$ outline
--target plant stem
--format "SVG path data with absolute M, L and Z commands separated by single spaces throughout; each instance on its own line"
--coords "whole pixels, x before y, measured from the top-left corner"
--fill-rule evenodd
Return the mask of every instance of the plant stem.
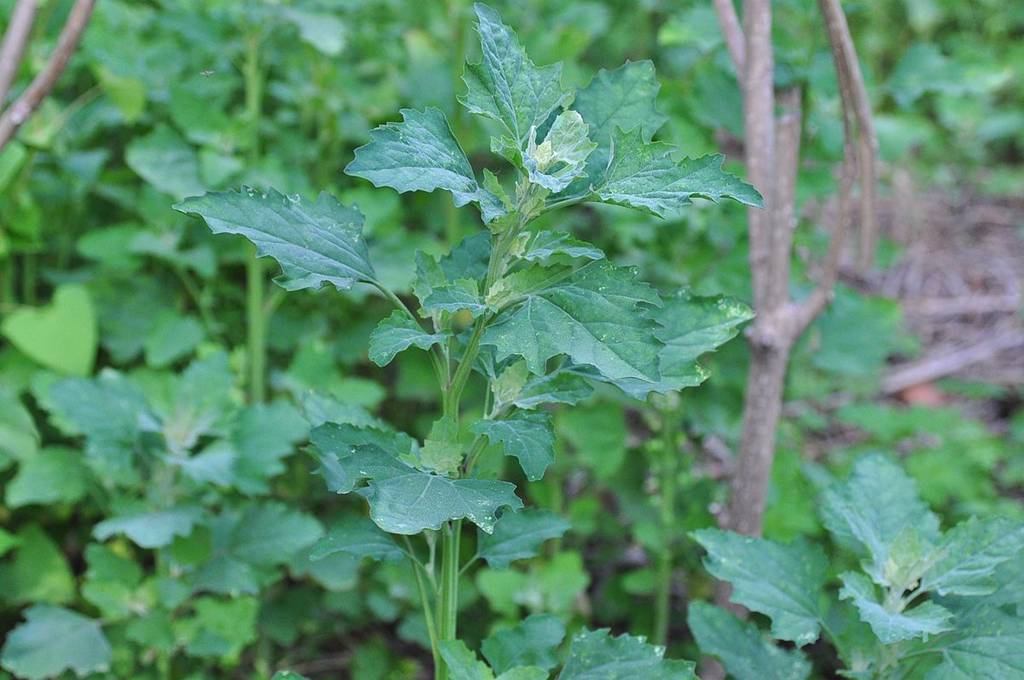
M 402 536 L 407 550 L 408 558 L 413 567 L 418 591 L 430 642 L 434 665 L 438 667 L 440 660 L 437 632 L 433 609 L 430 604 L 429 592 L 424 577 L 425 566 L 415 557 L 411 542 L 407 536 Z
M 457 640 L 458 592 L 460 571 L 459 558 L 461 527 L 461 520 L 453 520 L 442 530 L 442 558 L 440 587 L 437 599 L 437 612 L 438 642 Z M 449 680 L 448 668 L 435 649 L 435 680 Z
M 675 530 L 675 513 L 676 495 L 679 472 L 679 454 L 677 442 L 678 429 L 677 420 L 678 416 L 667 410 L 661 410 L 662 428 L 662 440 L 659 455 L 659 488 L 660 520 L 662 532 L 660 551 L 657 557 L 656 574 L 655 609 L 652 642 L 657 645 L 667 644 L 671 602 L 671 595 L 673 560 L 673 538 Z
M 246 262 L 246 287 L 247 342 L 249 377 L 249 398 L 251 403 L 259 403 L 265 400 L 265 379 L 267 354 L 265 330 L 268 318 L 264 311 L 264 279 L 263 264 L 257 257 L 253 247 Z M 246 118 L 249 125 L 249 160 L 251 171 L 258 161 L 260 153 L 260 134 L 263 82 L 260 64 L 260 38 L 257 30 L 247 35 L 244 68 Z

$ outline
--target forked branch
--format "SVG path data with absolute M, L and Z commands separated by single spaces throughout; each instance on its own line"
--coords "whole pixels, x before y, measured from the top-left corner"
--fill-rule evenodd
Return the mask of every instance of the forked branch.
M 95 0 L 76 0 L 60 33 L 57 44 L 49 60 L 40 73 L 36 76 L 22 95 L 0 115 L 0 150 L 6 145 L 52 90 L 74 52 L 87 25 L 95 4 Z

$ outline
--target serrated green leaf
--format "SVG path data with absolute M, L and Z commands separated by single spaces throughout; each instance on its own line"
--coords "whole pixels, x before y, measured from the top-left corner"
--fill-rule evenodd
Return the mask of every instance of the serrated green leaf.
M 810 676 L 811 665 L 799 650 L 785 650 L 766 639 L 754 623 L 742 621 L 729 612 L 704 602 L 690 602 L 687 618 L 688 625 L 702 652 L 717 657 L 722 663 L 729 675 L 737 680 L 760 680 L 767 677 L 777 680 L 803 680 Z
M 399 459 L 393 451 L 386 450 L 375 444 L 346 444 L 343 449 L 325 450 L 318 445 L 317 450 L 321 473 L 329 490 L 335 493 L 344 494 L 350 493 L 363 481 L 369 479 L 381 479 L 408 474 L 415 469 Z
M 868 577 L 859 573 L 847 572 L 840 575 L 843 585 L 839 594 L 840 598 L 851 600 L 856 607 L 862 620 L 870 625 L 874 633 L 882 643 L 889 644 L 916 638 L 923 638 L 952 629 L 952 613 L 943 607 L 932 602 L 925 602 L 910 609 L 899 611 L 891 610 L 878 601 L 875 585 Z
M 420 251 L 416 253 L 417 274 L 412 289 L 424 307 L 434 291 L 453 286 L 459 281 L 481 281 L 487 272 L 491 247 L 491 238 L 489 232 L 481 231 L 462 240 L 445 255 L 439 258 L 430 256 Z
M 607 168 L 612 149 L 612 133 L 617 129 L 628 131 L 640 129 L 643 142 L 649 142 L 656 131 L 663 125 L 667 118 L 656 110 L 656 100 L 660 85 L 657 80 L 653 63 L 649 61 L 627 62 L 613 71 L 601 69 L 587 86 L 578 91 L 573 103 L 573 109 L 579 112 L 589 127 L 589 137 L 598 145 L 587 160 L 585 176 L 566 191 L 568 195 L 585 194 L 602 178 Z
M 520 45 L 514 32 L 502 22 L 497 12 L 483 4 L 477 3 L 475 8 L 482 55 L 481 63 L 467 65 L 463 78 L 469 90 L 458 99 L 469 111 L 495 120 L 501 123 L 512 138 L 517 149 L 524 148 L 531 128 L 540 128 L 548 119 L 570 96 L 561 87 L 561 63 L 537 68 Z
M 111 647 L 102 630 L 99 622 L 64 608 L 48 605 L 35 605 L 25 612 L 26 621 L 11 631 L 0 653 L 0 666 L 19 677 L 33 680 L 58 676 L 69 670 L 80 676 L 108 672 L 112 654 Z
M 704 565 L 712 575 L 732 585 L 731 601 L 772 618 L 772 636 L 779 639 L 794 641 L 799 647 L 815 641 L 819 634 L 819 621 L 823 614 L 820 603 L 827 574 L 827 561 L 820 549 L 803 542 L 797 542 L 785 545 L 766 540 L 713 529 L 694 531 L 692 536 L 709 552 Z
M 529 508 L 516 512 L 507 512 L 497 521 L 491 534 L 481 533 L 478 539 L 478 555 L 492 567 L 505 569 L 512 561 L 529 558 L 537 555 L 540 547 L 545 541 L 560 537 L 571 528 L 570 523 L 547 510 Z
M 240 491 L 249 494 L 266 493 L 269 489 L 269 479 L 286 471 L 283 459 L 293 453 L 297 444 L 306 439 L 309 429 L 307 423 L 291 403 L 283 401 L 267 404 L 253 404 L 243 409 L 238 415 L 231 432 L 231 441 L 233 450 L 231 480 Z M 193 456 L 190 460 L 194 461 L 200 456 Z
M 1024 524 L 1005 518 L 989 518 L 981 520 L 973 518 L 959 524 L 946 534 L 929 560 L 931 565 L 920 578 L 920 590 L 933 591 L 943 595 L 982 595 L 992 593 L 997 586 L 990 578 L 998 566 L 1009 559 L 1021 559 L 1024 551 Z
M 552 192 L 559 192 L 566 188 L 572 181 L 583 173 L 587 159 L 596 146 L 588 137 L 588 126 L 577 111 L 564 111 L 556 117 L 543 141 L 539 145 L 536 140 L 537 130 L 532 127 L 529 133 L 527 149 L 523 159 L 530 181 Z
M 866 569 L 876 583 L 885 584 L 885 567 L 892 543 L 905 527 L 915 527 L 923 541 L 934 544 L 939 538 L 938 519 L 919 498 L 916 486 L 899 465 L 878 454 L 869 454 L 858 459 L 848 480 L 838 482 L 823 493 L 821 513 L 824 524 L 839 544 L 871 560 Z
M 707 371 L 696 361 L 700 356 L 715 350 L 738 334 L 740 325 L 753 318 L 753 312 L 748 306 L 732 298 L 721 296 L 697 297 L 681 289 L 674 295 L 664 299 L 663 305 L 652 314 L 660 327 L 654 333 L 663 344 L 659 354 L 660 379 L 654 383 L 642 381 L 617 381 L 617 385 L 632 396 L 642 399 L 652 392 L 665 393 L 699 385 L 708 377 Z
M 494 347 L 499 361 L 511 356 L 522 356 L 533 374 L 543 374 L 548 359 L 561 354 L 568 355 L 575 363 L 591 365 L 608 379 L 633 378 L 656 380 L 658 376 L 657 361 L 661 345 L 654 335 L 654 324 L 640 312 L 661 302 L 653 289 L 637 280 L 635 270 L 616 267 L 603 259 L 585 265 L 567 276 L 521 293 L 512 290 L 509 295 L 518 301 L 500 314 L 484 333 L 483 344 Z
M 397 354 L 413 346 L 424 350 L 428 350 L 435 345 L 445 343 L 446 335 L 439 333 L 428 333 L 404 311 L 396 310 L 378 324 L 369 337 L 369 359 L 379 366 L 385 366 L 391 362 Z
M 229 600 L 221 600 L 210 597 L 202 597 L 195 600 L 195 615 L 192 619 L 181 622 L 180 628 L 188 639 L 186 649 L 190 656 L 205 658 L 218 658 L 231 665 L 236 663 L 243 649 L 257 638 L 257 617 L 259 613 L 259 601 L 252 597 L 241 597 Z
M 567 661 L 558 676 L 558 680 L 623 680 L 642 677 L 646 680 L 695 680 L 694 664 L 688 661 L 663 659 L 664 648 L 647 644 L 643 638 L 625 634 L 615 637 L 610 635 L 607 628 L 594 631 L 585 630 L 573 638 Z
M 527 478 L 532 481 L 542 479 L 548 466 L 554 462 L 554 436 L 550 414 L 543 412 L 527 412 L 519 411 L 506 418 L 498 420 L 480 420 L 474 423 L 471 429 L 475 434 L 485 436 L 493 443 L 501 443 L 506 454 L 517 458 Z
M 138 389 L 117 373 L 105 372 L 94 380 L 75 378 L 63 380 L 52 385 L 48 391 L 48 409 L 75 432 L 84 434 L 86 438 L 85 454 L 87 461 L 100 478 L 117 483 L 132 482 L 137 476 L 134 467 L 134 458 L 140 434 L 140 423 L 143 415 L 148 412 L 144 397 Z
M 1024 619 L 1018 616 L 1012 616 L 994 608 L 981 608 L 958 618 L 955 631 L 941 635 L 925 646 L 928 650 L 940 653 L 943 661 L 925 675 L 925 680 L 1006 680 L 1024 678 Z
M 601 201 L 648 211 L 663 218 L 675 213 L 692 202 L 692 198 L 701 198 L 717 202 L 724 198 L 730 198 L 744 204 L 758 207 L 762 206 L 762 198 L 754 188 L 722 169 L 724 155 L 709 155 L 694 159 L 673 160 L 676 149 L 669 145 L 657 142 L 645 143 L 640 128 L 629 132 L 614 130 L 611 157 L 606 172 L 595 188 L 595 194 Z
M 141 512 L 116 516 L 101 522 L 93 528 L 93 536 L 98 540 L 105 540 L 116 534 L 124 534 L 138 546 L 148 549 L 160 548 L 169 545 L 176 536 L 188 536 L 201 515 L 201 510 L 194 507 L 179 507 L 161 511 Z
M 484 221 L 488 222 L 503 214 L 505 210 L 499 199 L 480 185 L 443 112 L 433 106 L 421 111 L 403 108 L 400 112 L 404 120 L 400 123 L 390 122 L 370 132 L 371 142 L 355 150 L 355 159 L 344 169 L 347 174 L 369 180 L 377 187 L 390 187 L 400 192 L 446 190 L 451 192 L 456 206 L 461 207 L 472 201 L 479 205 Z
M 31 504 L 74 503 L 85 495 L 90 474 L 83 463 L 81 452 L 61 447 L 49 447 L 21 463 L 16 474 L 7 484 L 4 499 L 7 506 L 15 508 Z
M 486 312 L 488 308 L 481 298 L 477 281 L 470 279 L 459 279 L 455 281 L 434 287 L 422 302 L 422 309 L 429 314 L 435 314 L 440 312 L 456 313 L 466 309 L 474 319 Z
M 271 188 L 266 192 L 244 187 L 238 191 L 216 192 L 189 198 L 175 205 L 175 210 L 199 215 L 204 218 L 213 232 L 239 234 L 254 242 L 259 255 L 273 257 L 281 265 L 283 274 L 275 280 L 286 290 L 315 289 L 329 283 L 341 290 L 348 290 L 357 282 L 375 284 L 377 280 L 362 233 L 363 215 L 357 210 L 343 205 L 327 193 L 321 193 L 316 202 L 309 203 L 296 196 L 285 196 Z
M 483 655 L 496 673 L 504 673 L 516 667 L 529 666 L 549 670 L 559 664 L 557 649 L 565 635 L 565 627 L 558 618 L 550 614 L 534 614 L 511 627 L 499 629 L 484 639 L 481 649 Z
M 180 359 L 189 355 L 205 338 L 205 331 L 199 320 L 191 316 L 181 316 L 172 312 L 158 318 L 156 325 L 146 338 L 143 345 L 147 365 L 158 368 L 167 366 Z
M 446 521 L 467 518 L 487 533 L 493 531 L 498 511 L 505 506 L 514 512 L 524 506 L 515 492 L 515 486 L 509 482 L 474 479 L 450 479 L 426 473 L 414 473 L 373 480 L 363 493 L 370 505 L 371 519 L 381 528 L 390 533 L 410 535 L 429 529 L 438 530 Z
M 401 561 L 405 556 L 392 539 L 368 519 L 361 516 L 348 516 L 332 523 L 326 535 L 315 544 L 309 554 L 309 559 L 315 561 L 340 553 L 351 555 L 358 558 L 368 557 L 374 560 L 393 561 Z
M 57 288 L 50 303 L 42 307 L 22 307 L 4 315 L 0 331 L 10 342 L 27 356 L 46 367 L 67 375 L 86 376 L 92 372 L 98 343 L 98 336 L 96 314 L 91 296 L 85 287 L 75 284 L 65 284 Z

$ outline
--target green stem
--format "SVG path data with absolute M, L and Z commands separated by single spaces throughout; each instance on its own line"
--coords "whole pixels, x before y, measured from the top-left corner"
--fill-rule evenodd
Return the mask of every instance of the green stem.
M 246 261 L 246 286 L 247 344 L 249 376 L 249 398 L 252 403 L 264 402 L 266 389 L 265 384 L 267 356 L 266 335 L 267 316 L 264 310 L 265 280 L 262 262 L 257 259 L 256 252 L 252 249 Z M 244 67 L 245 101 L 246 117 L 249 127 L 249 155 L 250 171 L 257 165 L 260 154 L 260 133 L 262 110 L 263 79 L 260 63 L 260 38 L 258 29 L 247 36 Z
M 665 409 L 662 413 L 662 440 L 659 455 L 659 489 L 660 521 L 662 532 L 661 546 L 657 557 L 656 574 L 655 609 L 652 642 L 657 645 L 667 644 L 671 604 L 671 593 L 673 562 L 673 539 L 676 528 L 675 506 L 679 469 L 679 454 L 677 442 L 678 427 L 676 415 Z
M 456 520 L 449 523 L 442 531 L 442 559 L 440 588 L 437 600 L 437 608 L 438 642 L 457 640 L 458 592 L 460 571 L 459 566 L 459 555 L 461 528 L 461 520 Z M 448 680 L 450 674 L 442 658 L 435 666 L 435 680 Z
M 424 577 L 425 567 L 415 556 L 411 542 L 407 536 L 402 536 L 406 547 L 406 553 L 413 567 L 421 604 L 430 641 L 433 660 L 435 667 L 439 665 L 440 659 L 437 633 L 433 609 L 430 604 L 430 598 L 427 583 Z

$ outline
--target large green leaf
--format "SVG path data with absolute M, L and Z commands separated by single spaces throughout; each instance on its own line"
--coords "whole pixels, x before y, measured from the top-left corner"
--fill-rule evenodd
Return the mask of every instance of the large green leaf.
M 879 454 L 870 454 L 860 458 L 855 464 L 850 479 L 836 483 L 825 491 L 822 497 L 822 518 L 828 530 L 840 544 L 871 560 L 866 569 L 876 583 L 886 584 L 885 567 L 892 544 L 904 529 L 912 526 L 926 543 L 935 543 L 939 538 L 938 519 L 919 498 L 916 485 L 897 464 Z
M 494 670 L 499 673 L 521 666 L 530 666 L 549 670 L 558 664 L 557 649 L 565 635 L 565 627 L 556 616 L 549 614 L 534 614 L 513 626 L 497 630 L 484 639 L 481 649 L 483 655 Z
M 713 351 L 736 336 L 740 325 L 753 318 L 753 312 L 748 306 L 732 298 L 721 296 L 697 297 L 681 289 L 674 295 L 664 299 L 664 304 L 652 314 L 660 326 L 654 334 L 664 344 L 659 354 L 660 379 L 656 383 L 623 380 L 617 382 L 618 386 L 635 397 L 643 398 L 652 392 L 669 392 L 699 385 L 707 378 L 707 371 L 696 361 L 701 355 Z
M 691 203 L 694 197 L 715 201 L 729 197 L 743 204 L 760 207 L 763 199 L 754 188 L 722 169 L 723 155 L 709 155 L 694 159 L 674 160 L 676 148 L 660 142 L 645 143 L 640 128 L 629 132 L 617 130 L 613 133 L 612 154 L 605 174 L 595 188 L 595 194 L 601 201 L 649 211 L 661 217 L 672 215 Z
M 687 617 L 688 625 L 702 652 L 716 657 L 721 661 L 729 675 L 737 680 L 760 680 L 767 677 L 776 680 L 802 680 L 810 676 L 811 665 L 799 650 L 786 650 L 767 640 L 754 623 L 742 621 L 727 611 L 703 602 L 696 601 L 690 603 Z
M 639 129 L 644 142 L 649 142 L 656 131 L 664 124 L 666 117 L 656 111 L 656 100 L 660 85 L 657 80 L 653 63 L 649 61 L 627 62 L 613 71 L 601 69 L 587 86 L 577 92 L 572 108 L 580 113 L 589 126 L 590 139 L 598 145 L 587 160 L 587 170 L 584 178 L 568 190 L 567 194 L 589 193 L 590 187 L 598 182 L 606 170 L 612 151 L 612 133 L 617 129 L 628 131 Z
M 167 510 L 142 512 L 116 516 L 101 522 L 94 527 L 92 536 L 101 541 L 117 534 L 123 534 L 140 547 L 150 549 L 163 547 L 170 544 L 176 536 L 186 536 L 191 533 L 193 527 L 200 517 L 201 511 L 194 507 L 179 507 Z
M 494 680 L 494 675 L 490 668 L 484 663 L 460 640 L 444 640 L 439 643 L 439 650 L 448 670 L 448 676 L 453 680 Z
M 503 125 L 518 149 L 524 148 L 531 130 L 542 126 L 548 119 L 570 96 L 561 87 L 561 64 L 538 67 L 529 59 L 513 31 L 503 23 L 497 12 L 479 2 L 475 7 L 483 61 L 478 64 L 468 64 L 463 78 L 469 90 L 459 100 L 469 111 L 494 119 Z
M 99 622 L 64 608 L 48 605 L 35 605 L 25 612 L 26 621 L 10 632 L 0 652 L 0 666 L 19 677 L 33 680 L 59 676 L 69 669 L 80 677 L 95 673 L 106 673 L 109 669 L 112 651 Z
M 231 530 L 226 542 L 227 550 L 235 557 L 252 565 L 273 565 L 286 563 L 298 552 L 314 544 L 323 534 L 323 528 L 314 517 L 277 502 L 269 502 L 251 506 L 245 510 Z
M 377 187 L 388 186 L 400 192 L 446 190 L 452 193 L 456 206 L 462 206 L 472 201 L 478 202 L 484 221 L 490 221 L 505 211 L 498 198 L 479 185 L 464 152 L 455 138 L 443 113 L 438 109 L 430 107 L 422 111 L 402 109 L 403 122 L 386 124 L 370 132 L 370 143 L 356 149 L 355 158 L 345 169 L 346 174 L 367 179 Z
M 342 553 L 360 558 L 367 557 L 375 560 L 398 561 L 404 558 L 404 553 L 397 546 L 394 541 L 369 520 L 361 516 L 347 516 L 339 520 L 331 523 L 326 535 L 316 543 L 310 553 L 310 560 L 320 560 L 335 554 Z
M 569 650 L 569 655 L 557 680 L 625 680 L 629 678 L 643 678 L 647 680 L 681 680 L 696 679 L 693 662 L 663 659 L 665 649 L 647 644 L 643 638 L 626 634 L 616 637 L 611 636 L 607 629 L 593 631 L 585 630 L 574 637 Z
M 520 236 L 522 247 L 513 248 L 512 254 L 521 259 L 546 265 L 555 264 L 567 264 L 579 260 L 600 260 L 605 258 L 605 254 L 598 248 L 563 231 L 553 231 L 543 230 L 535 232 L 525 232 Z
M 184 140 L 180 135 L 167 125 L 160 124 L 148 135 L 134 138 L 125 151 L 125 163 L 151 185 L 157 189 L 178 199 L 198 194 L 205 190 L 199 175 L 198 158 L 195 149 Z
M 499 510 L 505 506 L 513 511 L 523 508 L 522 502 L 515 493 L 515 486 L 509 482 L 474 479 L 451 479 L 427 473 L 413 471 L 408 474 L 376 479 L 362 492 L 370 504 L 371 519 L 382 529 L 390 533 L 410 535 L 429 529 L 438 530 L 446 521 L 466 518 L 486 532 L 493 532 Z
M 516 512 L 507 512 L 497 521 L 491 534 L 481 533 L 478 539 L 478 555 L 492 567 L 505 568 L 513 561 L 532 557 L 538 554 L 539 548 L 544 541 L 561 537 L 571 526 L 569 522 L 546 510 L 530 508 Z
M 282 460 L 294 452 L 297 444 L 306 439 L 309 430 L 308 425 L 293 405 L 283 400 L 268 404 L 251 404 L 238 413 L 231 432 L 231 442 L 233 451 L 231 471 L 235 488 L 249 494 L 266 493 L 269 489 L 269 480 L 287 470 Z M 194 461 L 200 456 L 193 456 L 189 460 Z
M 507 455 L 516 457 L 528 479 L 534 481 L 543 478 L 546 468 L 554 462 L 554 436 L 550 414 L 539 411 L 517 411 L 507 418 L 499 420 L 479 420 L 472 425 L 472 431 L 476 434 L 485 436 L 493 443 L 501 443 Z
M 370 335 L 368 352 L 370 360 L 379 366 L 385 366 L 391 362 L 397 354 L 413 346 L 426 350 L 430 349 L 433 345 L 445 343 L 446 335 L 438 333 L 428 333 L 404 311 L 397 310 L 381 321 Z
M 17 474 L 8 482 L 4 496 L 4 502 L 11 508 L 32 504 L 46 504 L 75 503 L 85 495 L 90 474 L 83 463 L 83 457 L 80 451 L 61 447 L 48 447 L 20 464 Z
M 779 639 L 792 641 L 801 646 L 815 641 L 819 634 L 819 622 L 823 614 L 820 603 L 827 574 L 827 561 L 821 550 L 806 543 L 800 542 L 785 545 L 766 540 L 714 529 L 704 529 L 693 533 L 694 538 L 709 552 L 704 564 L 712 575 L 732 585 L 732 601 L 772 618 L 772 635 Z
M 938 637 L 922 647 L 940 653 L 942 662 L 925 675 L 925 680 L 1007 680 L 1024 678 L 1024 618 L 1009 615 L 996 608 L 980 608 L 958 618 L 956 630 Z
M 502 312 L 484 334 L 483 344 L 495 347 L 497 361 L 512 356 L 522 356 L 533 374 L 544 374 L 547 360 L 557 355 L 568 355 L 575 363 L 591 365 L 608 379 L 635 378 L 653 381 L 658 378 L 658 356 L 661 344 L 654 335 L 655 325 L 640 312 L 661 303 L 655 291 L 637 279 L 635 270 L 616 267 L 603 259 L 590 263 L 563 277 L 545 270 L 526 270 L 527 276 L 508 285 L 508 296 L 516 302 Z
M 1024 558 L 1024 524 L 1005 518 L 991 518 L 979 520 L 973 518 L 957 525 L 945 535 L 930 560 L 931 564 L 920 579 L 920 590 L 937 592 L 941 595 L 983 595 L 993 592 L 996 586 L 991 577 L 998 566 L 1007 560 Z
M 85 376 L 92 372 L 98 343 L 98 336 L 96 314 L 88 290 L 78 284 L 65 284 L 57 288 L 50 304 L 41 308 L 23 307 L 6 314 L 0 326 L 0 331 L 16 347 L 26 355 L 46 367 L 68 375 Z
M 287 290 L 319 288 L 328 282 L 340 290 L 347 290 L 357 282 L 376 283 L 376 277 L 362 233 L 363 215 L 357 210 L 343 205 L 327 193 L 322 193 L 315 202 L 309 203 L 296 196 L 286 196 L 272 189 L 265 192 L 246 187 L 236 191 L 216 192 L 186 199 L 174 206 L 178 211 L 201 215 L 214 233 L 240 234 L 254 243 L 259 254 L 273 257 L 281 265 L 283 274 L 275 280 Z
M 861 620 L 869 624 L 879 640 L 885 644 L 892 644 L 900 641 L 929 636 L 952 629 L 951 621 L 952 615 L 950 611 L 932 602 L 925 602 L 910 609 L 900 611 L 886 606 L 878 600 L 875 586 L 867 576 L 859 573 L 848 572 L 841 575 L 843 586 L 840 592 L 840 599 L 850 599 L 859 612 Z

